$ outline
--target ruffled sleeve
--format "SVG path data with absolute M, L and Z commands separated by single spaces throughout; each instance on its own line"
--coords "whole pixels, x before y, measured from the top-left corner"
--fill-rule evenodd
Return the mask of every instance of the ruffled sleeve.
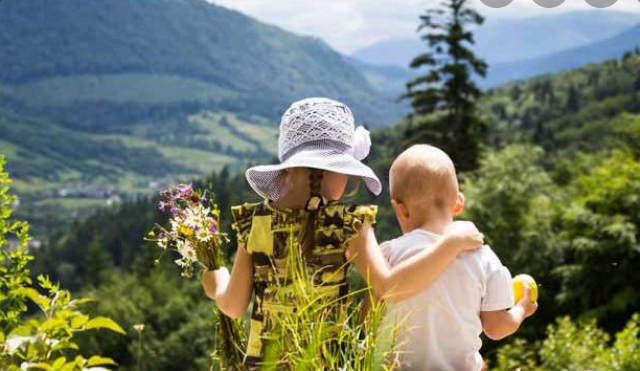
M 231 212 L 233 220 L 231 227 L 236 232 L 238 243 L 246 246 L 248 239 L 249 234 L 251 230 L 252 220 L 255 210 L 258 204 L 252 203 L 245 203 L 245 204 L 231 207 Z
M 356 205 L 346 208 L 344 214 L 344 241 L 345 245 L 350 241 L 358 237 L 360 233 L 361 228 L 365 221 L 369 221 L 372 225 L 375 224 L 378 208 L 376 205 Z

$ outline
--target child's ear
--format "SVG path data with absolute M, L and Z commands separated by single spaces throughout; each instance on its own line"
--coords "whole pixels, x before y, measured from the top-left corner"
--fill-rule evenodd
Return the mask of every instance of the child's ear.
M 395 199 L 391 199 L 391 203 L 394 210 L 397 216 L 401 216 L 404 219 L 408 218 L 409 214 L 409 211 L 405 204 L 401 201 L 399 201 Z
M 454 207 L 454 215 L 456 216 L 462 213 L 464 209 L 465 203 L 465 197 L 462 193 L 458 192 L 456 200 Z

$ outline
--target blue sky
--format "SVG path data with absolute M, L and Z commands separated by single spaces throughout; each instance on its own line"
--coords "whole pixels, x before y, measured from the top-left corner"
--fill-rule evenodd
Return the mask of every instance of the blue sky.
M 415 33 L 417 18 L 427 5 L 438 3 L 440 0 L 208 0 L 220 5 L 240 11 L 265 22 L 277 25 L 295 33 L 320 37 L 341 52 L 346 53 L 385 39 L 411 36 Z M 503 9 L 492 9 L 484 5 L 478 0 L 474 0 L 476 9 L 487 16 L 489 21 L 498 21 L 502 18 L 518 18 L 577 10 L 596 10 L 583 0 L 566 0 L 564 4 L 554 9 L 543 9 L 530 0 L 515 0 Z M 640 13 L 640 0 L 618 0 L 609 10 Z

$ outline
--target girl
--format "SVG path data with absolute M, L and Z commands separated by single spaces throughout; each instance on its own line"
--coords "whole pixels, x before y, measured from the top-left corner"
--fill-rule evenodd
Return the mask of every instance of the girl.
M 460 252 L 481 247 L 483 237 L 471 222 L 458 222 L 433 249 L 424 250 L 391 271 L 379 248 L 371 225 L 375 222 L 377 206 L 358 206 L 338 202 L 345 190 L 348 176 L 360 177 L 371 192 L 377 195 L 381 192 L 381 183 L 371 169 L 359 161 L 368 155 L 370 146 L 369 133 L 362 126 L 354 130 L 354 118 L 349 108 L 343 104 L 326 98 L 311 98 L 294 103 L 284 114 L 281 121 L 278 152 L 280 164 L 254 167 L 247 170 L 246 177 L 252 188 L 264 198 L 264 202 L 241 205 L 231 208 L 238 239 L 238 248 L 231 274 L 224 268 L 203 273 L 202 283 L 207 296 L 214 300 L 221 311 L 230 317 L 237 318 L 245 312 L 253 295 L 249 337 L 245 363 L 249 369 L 257 369 L 264 357 L 266 340 L 275 335 L 274 319 L 283 308 L 296 309 L 295 297 L 288 296 L 287 263 L 292 253 L 299 253 L 313 286 L 321 287 L 324 294 L 329 297 L 330 311 L 338 313 L 346 303 L 339 299 L 348 293 L 348 264 L 354 262 L 357 271 L 368 283 L 377 297 L 393 301 L 397 298 L 405 298 L 426 288 Z

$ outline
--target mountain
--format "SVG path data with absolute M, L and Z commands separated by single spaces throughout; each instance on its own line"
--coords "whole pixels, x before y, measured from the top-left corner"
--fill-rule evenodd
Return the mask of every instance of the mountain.
M 529 60 L 491 66 L 487 78 L 482 83 L 486 88 L 499 85 L 510 81 L 528 78 L 533 76 L 573 69 L 591 63 L 598 63 L 613 58 L 620 58 L 626 53 L 640 47 L 640 23 L 634 27 L 608 39 L 583 46 L 566 50 L 546 56 Z
M 0 4 L 0 40 L 3 46 L 0 61 L 0 81 L 11 90 L 35 94 L 25 97 L 47 105 L 79 103 L 83 101 L 107 101 L 118 105 L 135 99 L 144 104 L 191 103 L 248 114 L 255 114 L 275 120 L 292 100 L 313 95 L 331 95 L 353 106 L 360 119 L 375 125 L 385 124 L 394 117 L 385 112 L 390 108 L 360 74 L 324 42 L 318 39 L 297 36 L 272 26 L 260 23 L 240 13 L 198 0 L 91 0 L 29 1 L 7 0 Z M 119 80 L 101 82 L 96 76 L 119 77 Z M 130 93 L 132 84 L 142 90 Z M 153 81 L 150 77 L 163 77 Z M 123 96 L 119 93 L 130 91 Z
M 487 19 L 485 24 L 475 31 L 477 53 L 491 64 L 504 63 L 534 58 L 609 38 L 640 23 L 640 15 L 636 14 L 597 10 L 598 11 L 578 11 L 549 16 L 539 16 L 515 20 Z M 424 43 L 417 37 L 385 40 L 356 51 L 350 56 L 370 64 L 391 65 L 407 67 L 412 59 L 424 50 Z
M 419 75 L 416 71 L 393 65 L 378 65 L 366 63 L 354 58 L 349 57 L 345 57 L 345 60 L 360 71 L 367 80 L 381 93 L 392 98 L 396 99 L 406 91 L 406 83 Z
M 16 180 L 15 186 L 23 201 L 19 209 L 44 223 L 68 216 L 63 210 L 90 210 L 99 205 L 150 192 L 167 184 L 205 174 L 226 166 L 238 168 L 250 161 L 259 161 L 274 157 L 276 149 L 277 123 L 281 114 L 292 101 L 311 96 L 329 96 L 343 101 L 352 107 L 358 122 L 378 127 L 392 122 L 403 115 L 402 107 L 341 56 L 320 39 L 298 36 L 255 20 L 240 13 L 199 0 L 5 0 L 0 3 L 0 153 L 8 158 L 8 169 Z

